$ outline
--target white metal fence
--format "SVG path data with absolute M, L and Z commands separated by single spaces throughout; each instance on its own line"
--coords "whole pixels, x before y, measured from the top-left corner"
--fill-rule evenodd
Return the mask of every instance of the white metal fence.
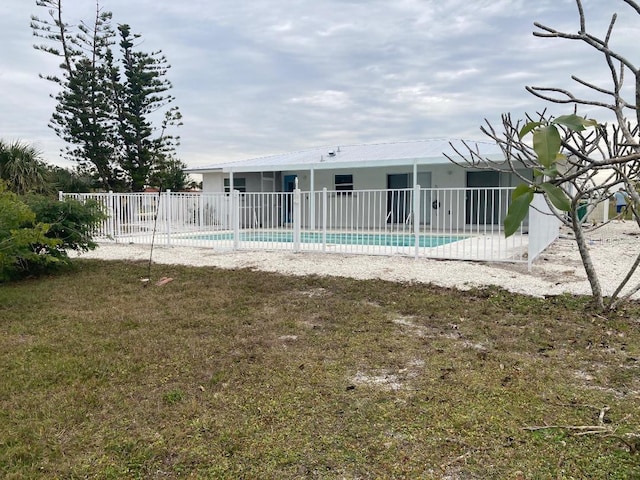
M 486 261 L 531 262 L 559 235 L 556 217 L 543 214 L 546 205 L 543 201 L 530 211 L 528 222 L 513 236 L 505 239 L 502 227 L 512 192 L 512 188 L 449 188 L 423 189 L 419 187 L 412 189 L 302 192 L 246 193 L 124 193 L 60 194 L 60 198 L 93 199 L 102 205 L 108 216 L 93 234 L 97 240 L 121 243 L 133 243 L 203 247 L 218 249 L 282 250 L 375 255 L 408 255 L 418 257 Z
M 536 194 L 529 209 L 529 232 L 528 255 L 528 264 L 530 269 L 533 261 L 552 243 L 558 238 L 561 221 L 550 213 L 550 209 L 542 194 Z

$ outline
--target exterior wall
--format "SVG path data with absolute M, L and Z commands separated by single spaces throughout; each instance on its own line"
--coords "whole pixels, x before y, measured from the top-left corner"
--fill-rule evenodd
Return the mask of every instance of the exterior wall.
M 234 174 L 234 178 L 246 178 L 246 192 L 260 192 L 262 189 L 261 173 L 238 173 Z
M 241 172 L 237 173 L 234 173 L 234 182 L 241 178 L 245 179 L 246 192 L 258 192 L 265 191 L 269 192 L 274 191 L 272 186 L 274 183 L 272 178 L 276 175 L 272 175 L 271 179 L 267 178 L 263 179 L 261 173 L 249 172 L 250 173 Z M 203 174 L 203 192 L 208 193 L 217 193 L 224 192 L 224 181 L 229 178 L 229 174 L 220 172 L 221 173 L 207 173 Z
M 203 174 L 203 192 L 224 192 L 224 180 L 225 174 L 221 173 L 209 173 Z
M 410 188 L 413 184 L 413 166 L 409 165 L 402 167 L 359 168 L 349 169 L 314 170 L 314 191 L 320 191 L 325 187 L 329 190 L 335 190 L 335 174 L 353 174 L 354 190 L 387 189 L 387 174 L 408 174 Z M 304 191 L 311 191 L 311 173 L 308 169 L 303 171 L 287 171 L 279 172 L 273 175 L 273 181 L 269 179 L 262 180 L 260 173 L 248 173 L 242 172 L 234 173 L 234 179 L 245 177 L 247 192 L 276 191 L 283 191 L 282 179 L 288 175 L 297 175 L 300 189 Z M 463 187 L 465 182 L 465 170 L 460 167 L 449 165 L 434 165 L 432 166 L 418 166 L 418 174 L 431 173 L 431 185 L 420 185 L 424 188 L 437 187 Z M 227 173 L 203 173 L 203 192 L 224 192 L 224 178 L 229 178 Z M 275 190 L 270 190 L 273 184 Z
M 409 182 L 408 188 L 413 187 L 413 165 L 408 166 L 392 167 L 360 168 L 349 168 L 325 170 L 323 169 L 314 171 L 314 191 L 320 191 L 324 188 L 331 190 L 335 190 L 335 175 L 353 175 L 353 186 L 354 190 L 387 189 L 387 174 L 408 174 Z M 311 171 L 286 171 L 281 175 L 297 175 L 300 189 L 304 191 L 311 191 Z M 418 173 L 430 172 L 437 170 L 438 166 L 418 166 Z M 428 185 L 420 185 L 426 188 L 431 187 Z
M 435 165 L 432 170 L 432 188 L 454 188 L 458 187 L 462 188 L 466 186 L 466 174 L 467 170 L 461 167 L 451 164 Z
M 387 189 L 387 174 L 407 174 L 409 179 L 409 187 L 413 187 L 413 165 L 397 167 L 351 168 L 324 170 L 314 170 L 314 191 L 320 191 L 325 187 L 329 190 L 335 190 L 334 175 L 339 174 L 353 174 L 353 190 Z M 234 178 L 245 178 L 247 192 L 270 192 L 283 190 L 283 178 L 288 175 L 297 175 L 300 189 L 304 191 L 311 191 L 311 174 L 309 170 L 299 171 L 267 172 L 264 179 L 261 173 L 248 173 L 242 172 L 234 173 Z M 441 164 L 437 165 L 418 165 L 419 178 L 425 176 L 420 174 L 430 173 L 431 177 L 431 185 L 420 185 L 424 188 L 466 188 L 467 172 L 474 171 L 452 164 Z M 229 178 L 227 173 L 204 173 L 203 178 L 203 192 L 224 192 L 224 178 Z M 502 173 L 499 184 L 490 186 L 514 187 L 520 183 L 518 178 L 512 174 Z

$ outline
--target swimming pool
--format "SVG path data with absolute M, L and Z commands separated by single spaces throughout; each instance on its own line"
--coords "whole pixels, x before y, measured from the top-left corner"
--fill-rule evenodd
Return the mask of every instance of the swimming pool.
M 379 233 L 341 233 L 301 232 L 299 240 L 303 243 L 320 243 L 348 245 L 384 246 L 411 247 L 415 246 L 416 236 L 412 234 L 392 233 L 387 234 Z M 290 243 L 294 241 L 292 231 L 242 231 L 240 235 L 240 241 L 247 242 Z M 466 236 L 453 236 L 425 235 L 418 235 L 418 247 L 436 247 L 466 239 Z M 233 240 L 233 233 L 218 233 L 214 234 L 204 234 L 187 237 L 194 240 L 225 241 Z

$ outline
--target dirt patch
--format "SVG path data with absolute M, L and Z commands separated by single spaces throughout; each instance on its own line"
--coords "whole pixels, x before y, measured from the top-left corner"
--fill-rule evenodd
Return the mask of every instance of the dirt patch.
M 321 288 L 317 288 L 301 291 L 294 292 L 298 295 L 303 296 L 307 298 L 321 298 L 326 297 L 332 295 L 332 292 L 320 287 Z

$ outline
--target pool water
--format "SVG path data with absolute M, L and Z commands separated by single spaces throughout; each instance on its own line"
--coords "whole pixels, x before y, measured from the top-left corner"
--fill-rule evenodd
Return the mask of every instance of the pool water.
M 363 233 L 326 233 L 326 244 L 340 244 L 353 245 L 414 247 L 416 238 L 414 234 L 385 234 Z M 289 231 L 276 232 L 272 231 L 263 231 L 259 232 L 249 231 L 240 232 L 240 241 L 249 242 L 293 243 L 293 232 Z M 418 243 L 419 247 L 436 247 L 465 239 L 467 237 L 459 236 L 418 235 Z M 233 233 L 220 233 L 190 236 L 190 239 L 218 241 L 233 240 Z M 323 243 L 323 232 L 301 232 L 299 240 L 303 243 Z

